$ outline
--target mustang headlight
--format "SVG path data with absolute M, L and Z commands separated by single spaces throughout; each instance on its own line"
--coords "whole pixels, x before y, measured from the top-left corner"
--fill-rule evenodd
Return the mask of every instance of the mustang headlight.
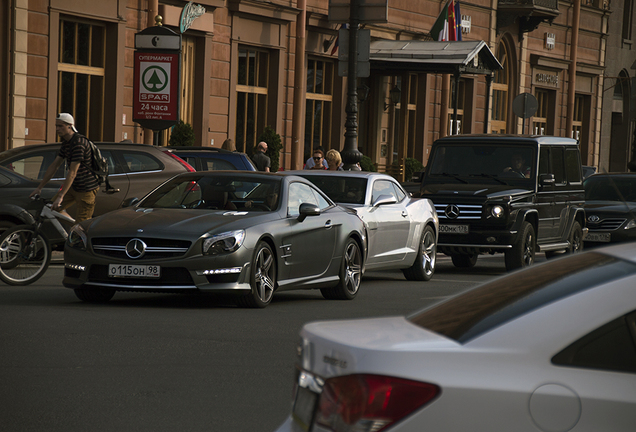
M 223 253 L 230 253 L 236 251 L 242 244 L 245 237 L 245 230 L 238 230 L 214 235 L 203 240 L 202 251 L 204 255 L 217 255 Z
M 624 229 L 631 229 L 636 228 L 636 221 L 635 219 L 631 219 L 625 226 Z
M 82 250 L 87 250 L 87 237 L 85 232 L 83 228 L 79 225 L 74 225 L 71 230 L 68 236 L 68 243 L 70 247 Z
M 504 217 L 505 213 L 504 208 L 500 205 L 494 205 L 491 209 L 491 214 L 494 218 L 498 219 Z

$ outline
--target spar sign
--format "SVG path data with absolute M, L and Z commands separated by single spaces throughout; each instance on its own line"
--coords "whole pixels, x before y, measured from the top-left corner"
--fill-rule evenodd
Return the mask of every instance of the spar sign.
M 135 44 L 137 49 L 135 53 L 133 92 L 133 120 L 144 127 L 156 130 L 163 130 L 179 122 L 180 80 L 180 36 L 170 30 L 163 27 L 151 27 L 136 34 Z

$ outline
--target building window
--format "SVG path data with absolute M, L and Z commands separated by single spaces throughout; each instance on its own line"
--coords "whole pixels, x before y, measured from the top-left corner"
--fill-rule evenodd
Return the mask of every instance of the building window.
M 624 3 L 622 30 L 622 36 L 623 40 L 628 40 L 628 41 L 632 39 L 632 30 L 633 12 L 634 0 L 625 0 Z
M 58 112 L 69 112 L 74 116 L 77 129 L 83 134 L 96 141 L 103 140 L 103 120 L 105 64 L 105 30 L 104 26 L 63 19 L 60 22 L 60 32 L 58 66 Z
M 452 81 L 453 90 L 450 95 L 451 100 L 449 105 L 451 108 L 449 115 L 449 135 L 459 134 L 463 133 L 463 125 L 465 101 L 465 80 L 460 78 L 458 85 L 458 89 L 455 89 L 455 80 Z M 457 102 L 457 125 L 454 124 L 455 98 L 455 92 L 458 91 Z
M 262 132 L 267 124 L 267 102 L 269 75 L 269 63 L 270 57 L 268 52 L 240 46 L 238 60 L 238 77 L 236 89 L 237 93 L 236 137 L 235 141 L 237 150 L 252 154 L 257 142 L 258 135 Z
M 509 65 L 507 49 L 505 43 L 500 43 L 498 50 L 497 58 L 504 69 L 496 70 L 493 85 L 493 107 L 491 125 L 491 129 L 492 133 L 506 133 L 507 128 L 506 124 L 507 120 L 508 105 Z
M 320 146 L 326 151 L 331 148 L 330 140 L 332 125 L 331 119 L 334 82 L 334 63 L 310 58 L 307 65 L 306 100 L 305 135 L 304 148 L 304 161 L 313 154 L 313 149 Z
M 575 96 L 574 109 L 573 121 L 572 126 L 572 132 L 571 137 L 574 139 L 579 140 L 583 137 L 581 135 L 583 123 L 584 103 L 584 96 L 576 94 Z
M 535 114 L 533 118 L 533 133 L 536 135 L 547 135 L 548 108 L 548 90 L 536 89 L 535 94 L 538 104 L 537 112 Z

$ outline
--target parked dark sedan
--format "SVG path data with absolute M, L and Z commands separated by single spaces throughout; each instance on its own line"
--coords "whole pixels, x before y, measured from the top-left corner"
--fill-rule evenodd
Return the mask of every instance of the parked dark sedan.
M 65 270 L 63 284 L 75 290 L 77 297 L 87 302 L 102 302 L 110 300 L 116 291 L 163 292 L 203 292 L 234 294 L 239 305 L 246 307 L 265 307 L 270 303 L 274 292 L 292 289 L 319 289 L 326 299 L 352 299 L 357 295 L 361 280 L 365 239 L 363 222 L 353 211 L 336 205 L 309 181 L 299 177 L 255 172 L 213 171 L 184 174 L 167 181 L 135 205 L 74 225 L 65 248 Z
M 603 174 L 595 174 L 589 177 L 584 181 L 585 193 L 585 209 L 587 221 L 588 233 L 584 239 L 586 247 L 614 242 L 631 241 L 636 240 L 636 173 L 607 173 Z
M 165 148 L 186 161 L 198 171 L 227 170 L 237 170 L 256 171 L 257 169 L 249 157 L 244 153 L 211 147 L 185 146 L 170 146 Z
M 99 193 L 97 197 L 96 206 L 94 215 L 97 216 L 120 207 L 123 201 L 129 197 L 140 197 L 149 192 L 164 181 L 177 174 L 194 171 L 194 168 L 174 154 L 162 151 L 160 147 L 145 144 L 102 142 L 97 143 L 102 155 L 109 161 L 109 181 L 112 187 L 120 191 L 115 193 Z M 41 180 L 50 164 L 52 163 L 59 151 L 60 143 L 31 145 L 11 149 L 0 153 L 0 166 L 32 179 Z M 65 170 L 65 164 L 62 164 L 51 180 L 63 181 L 66 177 Z M 69 214 L 74 215 L 74 206 L 69 209 Z

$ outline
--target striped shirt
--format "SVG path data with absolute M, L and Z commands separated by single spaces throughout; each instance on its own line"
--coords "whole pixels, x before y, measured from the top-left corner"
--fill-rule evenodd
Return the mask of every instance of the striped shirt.
M 66 160 L 67 168 L 70 168 L 71 163 L 77 161 L 81 162 L 76 176 L 72 184 L 72 188 L 78 192 L 87 192 L 99 188 L 97 178 L 88 168 L 91 164 L 92 159 L 91 150 L 88 144 L 88 139 L 76 132 L 69 141 L 63 141 L 58 155 Z

